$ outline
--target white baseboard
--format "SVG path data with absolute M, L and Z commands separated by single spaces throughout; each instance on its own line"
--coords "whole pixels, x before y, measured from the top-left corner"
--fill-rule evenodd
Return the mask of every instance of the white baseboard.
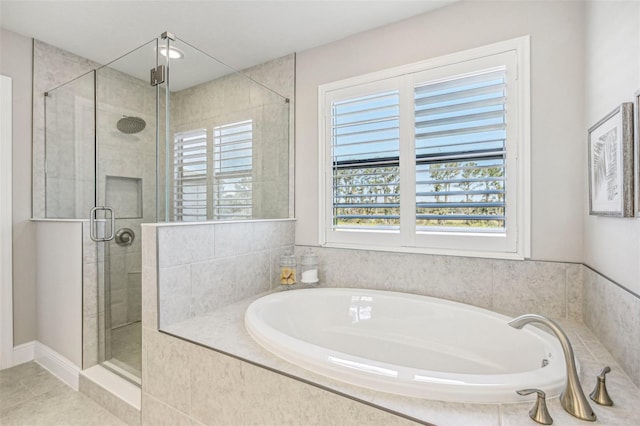
M 34 357 L 36 341 L 32 341 L 20 345 L 13 348 L 13 355 L 12 364 L 13 366 L 25 363 L 34 360 Z
M 66 358 L 40 342 L 36 342 L 34 357 L 33 359 L 73 389 L 78 391 L 79 385 L 79 376 L 80 368 Z
M 59 379 L 76 391 L 79 387 L 79 378 L 80 368 L 66 358 L 47 346 L 37 341 L 32 341 L 13 348 L 13 365 L 16 365 L 31 361 L 35 361 L 50 372 Z

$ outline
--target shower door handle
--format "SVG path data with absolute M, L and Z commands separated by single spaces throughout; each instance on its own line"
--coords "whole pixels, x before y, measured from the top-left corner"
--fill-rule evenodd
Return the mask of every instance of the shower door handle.
M 112 240 L 114 238 L 115 230 L 115 216 L 114 211 L 112 208 L 105 206 L 99 206 L 91 209 L 90 214 L 90 237 L 92 241 L 99 242 L 104 242 Z M 98 237 L 96 217 L 98 211 L 103 211 L 109 213 L 110 227 L 109 234 L 102 238 Z

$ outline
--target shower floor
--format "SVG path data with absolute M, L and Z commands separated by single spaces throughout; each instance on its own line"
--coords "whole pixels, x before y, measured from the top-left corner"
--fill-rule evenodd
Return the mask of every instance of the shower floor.
M 138 378 L 141 378 L 141 369 L 142 365 L 141 352 L 141 322 L 136 322 L 127 325 L 112 329 L 111 336 L 111 353 L 112 357 L 109 361 L 115 365 Z

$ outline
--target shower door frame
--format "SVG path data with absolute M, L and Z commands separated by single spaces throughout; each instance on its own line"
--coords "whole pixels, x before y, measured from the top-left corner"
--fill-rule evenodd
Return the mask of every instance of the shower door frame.
M 110 102 L 107 95 L 100 92 L 101 77 L 107 83 L 103 88 L 110 91 L 109 82 L 100 71 L 110 69 L 118 71 L 117 67 L 111 66 L 121 60 L 151 47 L 155 48 L 155 59 L 152 65 L 149 60 L 148 66 L 157 67 L 159 60 L 158 47 L 160 38 L 155 38 L 118 59 L 94 71 L 95 140 L 94 179 L 94 206 L 90 214 L 92 240 L 96 242 L 98 267 L 96 279 L 98 304 L 103 311 L 102 320 L 98 319 L 97 336 L 97 363 L 136 385 L 141 386 L 142 377 L 133 372 L 137 368 L 120 359 L 118 363 L 114 363 L 112 338 L 114 329 L 111 310 L 112 294 L 112 270 L 113 253 L 112 246 L 115 242 L 116 227 L 126 226 L 116 221 L 132 221 L 142 223 L 155 223 L 158 219 L 158 205 L 160 182 L 158 182 L 158 155 L 160 116 L 160 85 L 153 87 L 153 112 L 147 116 L 153 118 L 155 126 L 149 126 L 148 131 L 152 131 L 153 151 L 155 155 L 153 182 L 144 182 L 153 187 L 155 201 L 153 205 L 153 220 L 145 222 L 144 192 L 140 192 L 140 216 L 118 217 L 118 210 L 108 205 L 110 201 L 107 196 L 108 178 L 113 177 L 129 179 L 139 179 L 139 184 L 142 188 L 144 178 L 121 174 L 112 174 L 108 167 L 103 164 L 105 152 L 111 152 L 107 161 L 113 161 L 113 150 L 109 150 L 110 135 L 105 132 L 100 126 L 103 120 L 117 109 L 121 113 L 132 112 L 128 105 Z M 95 214 L 100 211 L 108 211 L 108 215 L 101 233 L 96 228 Z M 135 272 L 125 271 L 124 276 L 125 294 L 129 291 L 128 280 L 130 274 L 141 273 L 141 249 L 137 256 L 140 263 L 140 271 Z M 138 320 L 120 325 L 126 327 L 140 321 Z M 136 235 L 135 242 L 141 244 L 141 235 Z M 121 152 L 120 156 L 124 159 L 128 152 Z M 125 255 L 117 254 L 125 257 L 125 265 L 128 254 L 125 250 Z M 146 112 L 140 112 L 143 116 L 147 117 Z M 140 353 L 142 345 L 140 338 Z M 100 99 L 102 95 L 106 99 Z M 122 365 L 129 367 L 124 369 Z

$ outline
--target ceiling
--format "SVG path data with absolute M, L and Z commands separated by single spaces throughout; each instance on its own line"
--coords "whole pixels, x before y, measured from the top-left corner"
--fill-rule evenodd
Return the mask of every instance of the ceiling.
M 101 64 L 106 64 L 168 31 L 185 41 L 235 69 L 244 69 L 293 52 L 299 52 L 432 10 L 454 2 L 456 0 L 340 0 L 307 1 L 303 0 L 273 1 L 269 0 L 251 1 L 240 0 L 230 1 L 151 1 L 62 1 L 0 0 L 0 27 L 45 42 Z M 148 68 L 144 66 L 144 74 L 148 76 Z

